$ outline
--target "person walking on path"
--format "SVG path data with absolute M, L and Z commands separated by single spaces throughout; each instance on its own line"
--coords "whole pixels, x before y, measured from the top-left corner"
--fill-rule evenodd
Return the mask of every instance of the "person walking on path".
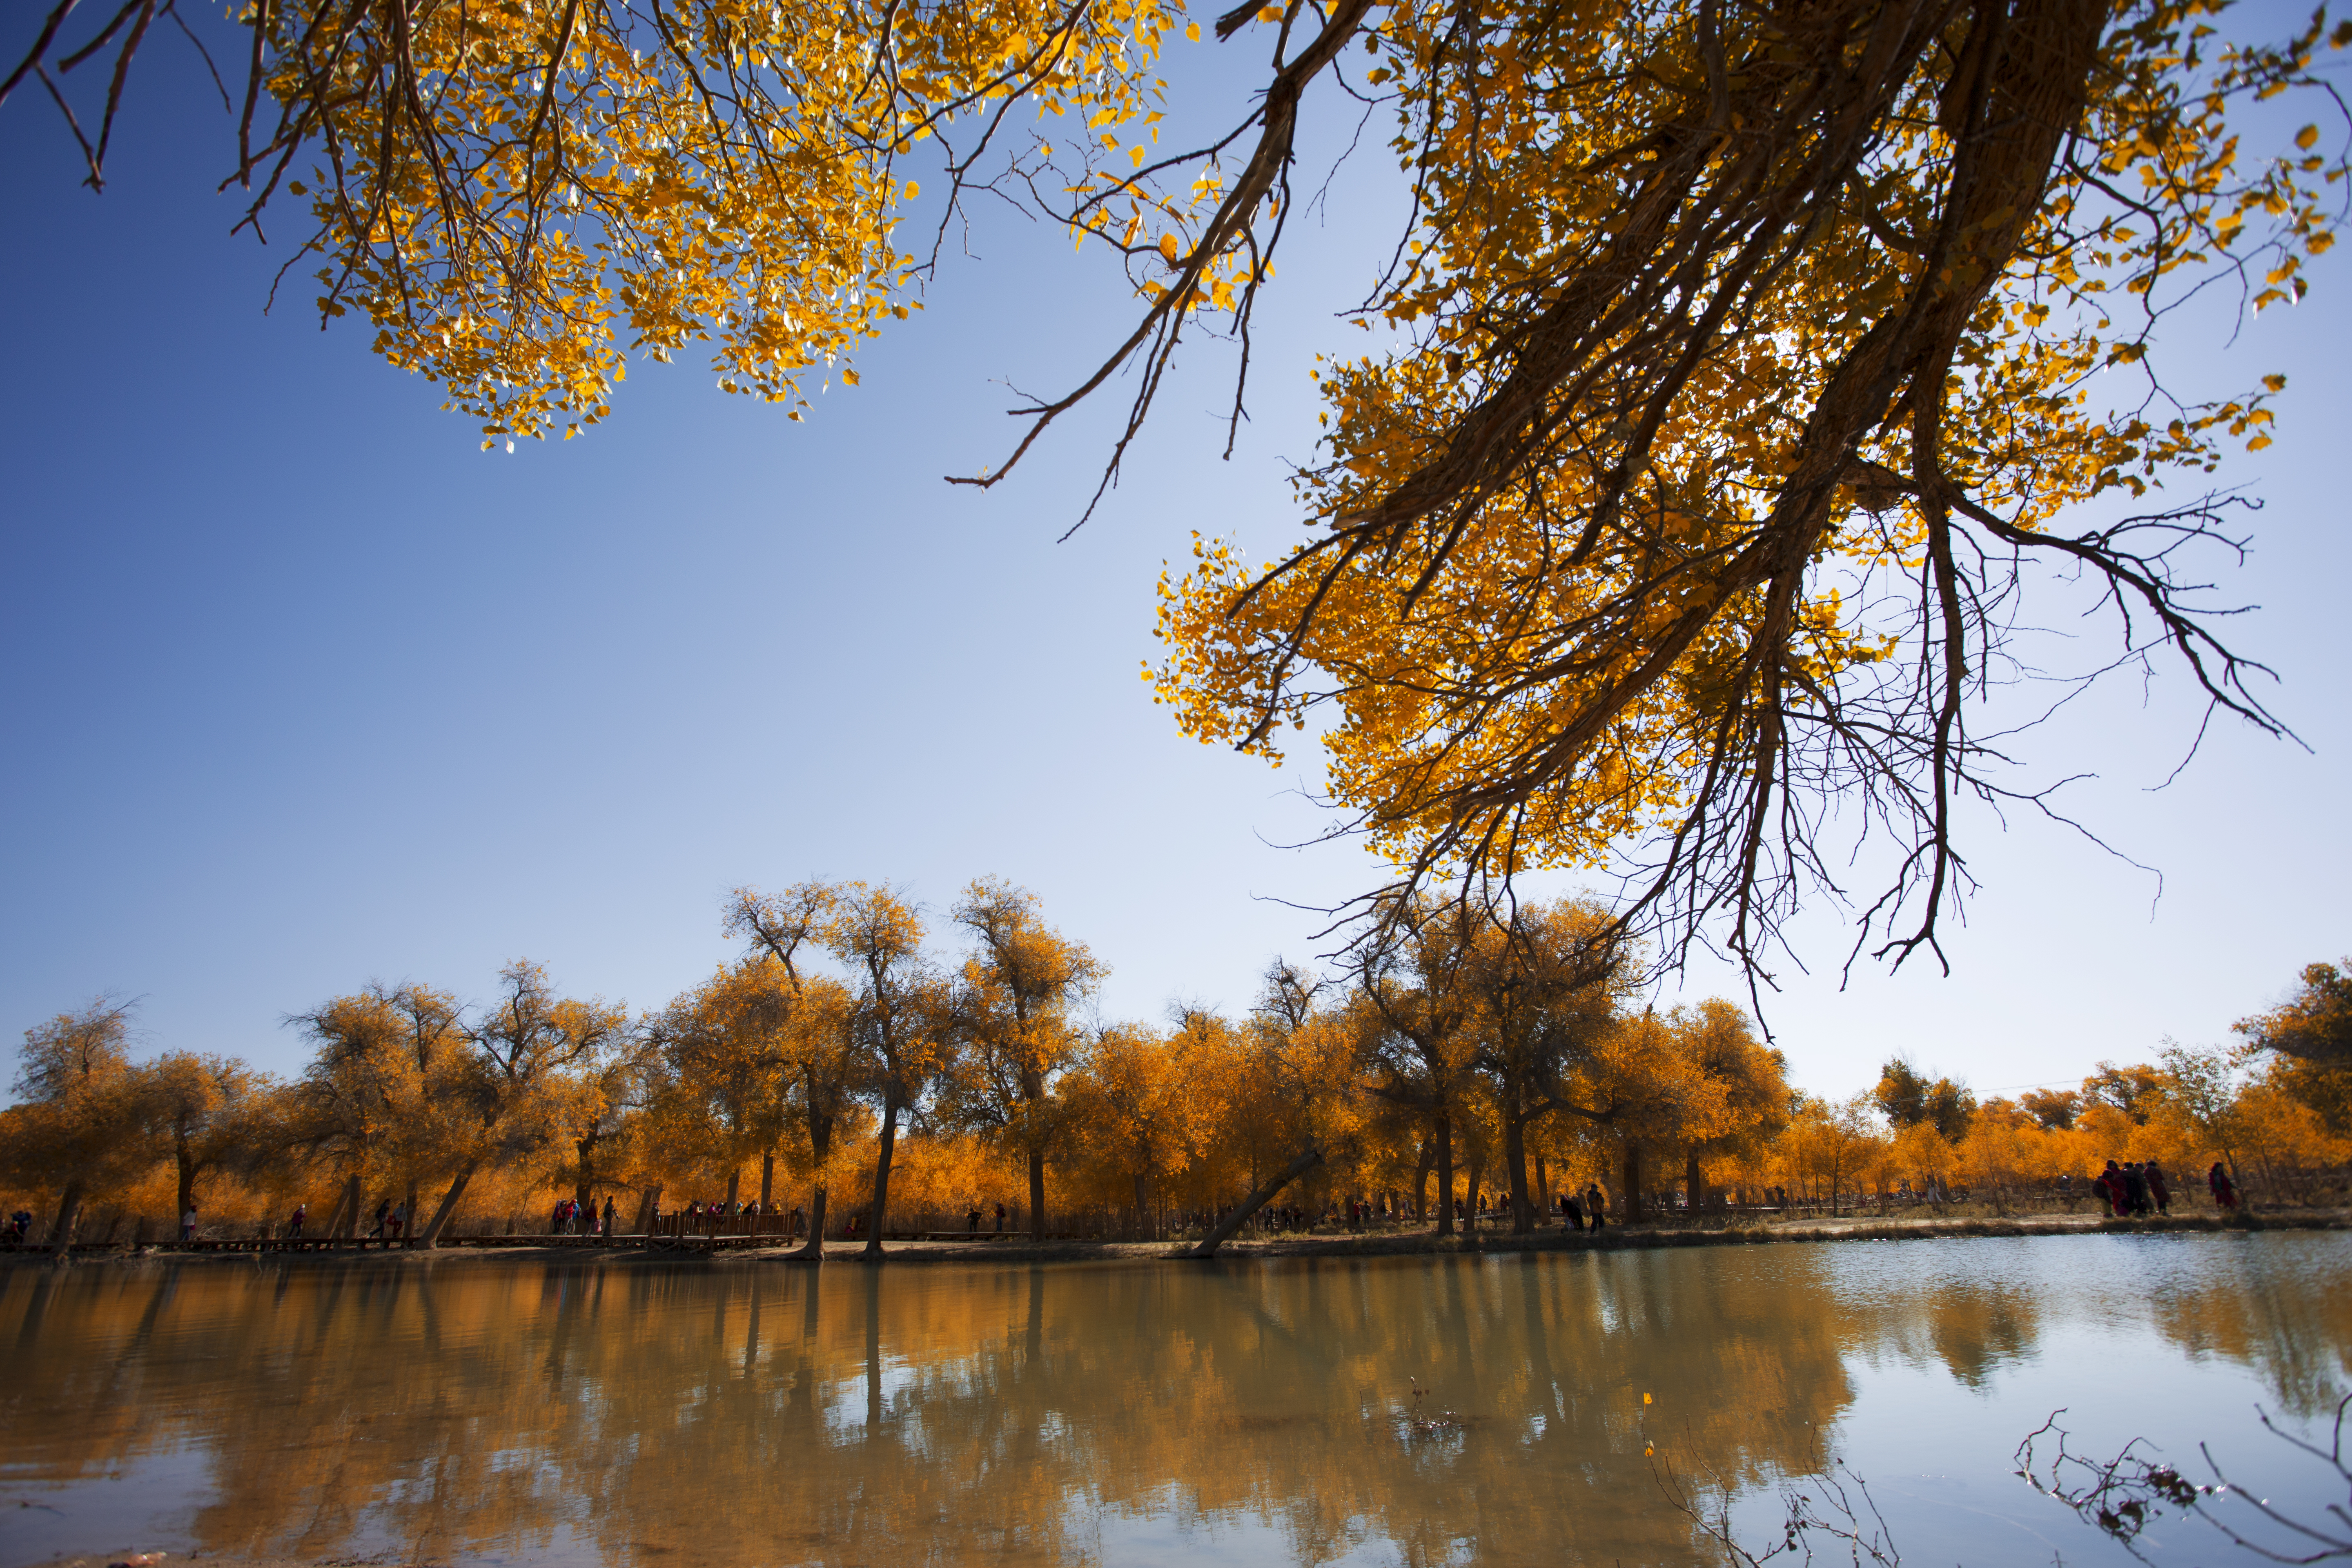
M 307 1221 L 307 1204 L 299 1202 L 289 1219 L 289 1236 L 298 1239 L 303 1237 Z
M 198 1226 L 198 1215 L 195 1208 L 192 1204 L 182 1215 L 180 1226 L 180 1238 L 183 1243 L 192 1242 L 194 1238 Z
M 2109 1205 L 2111 1217 L 2120 1217 L 2125 1214 L 2126 1198 L 2120 1168 L 2114 1160 L 2109 1159 L 2100 1175 L 2094 1183 L 2094 1189 Z
M 994 1205 L 994 1226 L 996 1234 L 1001 1235 L 1004 1233 L 1007 1216 L 1006 1205 L 998 1201 Z
M 1588 1184 L 1585 1194 L 1585 1210 L 1591 1229 L 1597 1232 L 1605 1226 L 1606 1199 L 1596 1183 Z
M 2142 1166 L 2142 1174 L 2158 1215 L 2168 1215 L 2169 1196 L 2168 1184 L 2158 1161 L 2150 1160 Z
M 1580 1232 L 1585 1229 L 1585 1215 L 1573 1189 L 1561 1194 L 1559 1202 L 1564 1222 L 1570 1228 Z
M 2124 1181 L 2129 1214 L 2135 1217 L 2146 1215 L 2150 1208 L 2147 1184 L 2138 1162 L 2129 1162 L 2124 1167 Z
M 2238 1205 L 2239 1200 L 2234 1185 L 2221 1162 L 2217 1161 L 2211 1165 L 2208 1176 L 2209 1184 L 2217 1209 L 2235 1209 Z
M 614 1231 L 616 1214 L 615 1203 L 609 1193 L 603 1212 L 603 1233 L 609 1241 Z

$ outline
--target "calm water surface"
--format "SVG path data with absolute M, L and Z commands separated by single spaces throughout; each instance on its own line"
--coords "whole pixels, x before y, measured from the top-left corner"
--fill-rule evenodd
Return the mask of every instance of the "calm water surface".
M 2199 1439 L 2278 1503 L 2315 1514 L 2343 1489 L 2258 1427 L 2254 1406 L 2310 1432 L 2352 1379 L 2352 1236 L 2272 1234 L 1866 1243 L 1496 1258 L 1213 1265 L 829 1267 L 445 1265 L 406 1269 L 207 1266 L 0 1272 L 0 1568 L 67 1552 L 153 1547 L 472 1564 L 1101 1563 L 1676 1563 L 1717 1562 L 1659 1491 L 1661 1461 L 1720 1497 L 1758 1545 L 1770 1539 L 1781 1486 L 1833 1455 L 1864 1478 L 1910 1563 L 2126 1563 L 2120 1551 L 2011 1477 L 2011 1448 L 2053 1409 L 2102 1454 L 2139 1435 L 2191 1461 Z M 2175 1563 L 2236 1561 L 2202 1529 L 2158 1528 L 2153 1557 Z M 1433 1436 L 1409 1425 L 1413 1377 L 1465 1422 Z

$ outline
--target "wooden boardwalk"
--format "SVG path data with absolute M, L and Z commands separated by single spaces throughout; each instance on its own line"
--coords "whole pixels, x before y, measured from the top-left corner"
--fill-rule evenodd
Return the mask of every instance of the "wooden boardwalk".
M 805 1245 L 806 1236 L 763 1230 L 677 1231 L 666 1228 L 654 1234 L 630 1233 L 612 1237 L 544 1234 L 444 1235 L 437 1243 L 437 1249 L 589 1249 L 708 1256 L 715 1252 L 759 1249 L 797 1250 Z M 77 1257 L 141 1253 L 228 1255 L 349 1254 L 425 1250 L 415 1238 L 311 1236 L 299 1237 L 205 1237 L 184 1242 L 173 1238 L 142 1244 L 116 1241 L 76 1241 L 69 1249 Z M 1038 1239 L 1024 1231 L 953 1230 L 885 1230 L 885 1243 L 992 1244 L 1034 1245 Z M 863 1247 L 867 1237 L 834 1235 L 826 1237 L 826 1250 L 834 1257 Z M 46 1243 L 35 1242 L 19 1247 L 0 1243 L 0 1256 L 54 1256 Z M 1048 1243 L 1115 1242 L 1120 1238 L 1054 1232 L 1043 1239 Z
M 774 1233 L 624 1234 L 612 1237 L 539 1234 L 446 1235 L 437 1243 L 440 1249 L 527 1248 L 671 1250 L 692 1252 L 763 1248 L 798 1248 L 806 1238 Z M 70 1249 L 77 1254 L 92 1255 L 136 1250 L 213 1254 L 303 1254 L 422 1250 L 412 1238 L 305 1237 L 236 1237 L 161 1241 L 138 1247 L 117 1242 L 76 1241 Z M 1024 1242 L 1026 1234 L 955 1231 L 886 1231 L 885 1242 Z M 0 1247 L 0 1252 L 48 1253 L 46 1244 L 37 1243 L 22 1247 Z M 864 1237 L 828 1237 L 830 1247 L 860 1245 Z

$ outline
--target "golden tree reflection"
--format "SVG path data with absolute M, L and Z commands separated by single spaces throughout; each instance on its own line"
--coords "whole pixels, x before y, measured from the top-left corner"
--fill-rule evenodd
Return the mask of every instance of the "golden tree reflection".
M 2029 1291 L 1968 1279 L 1856 1289 L 1849 1249 L 1780 1247 L 1276 1264 L 831 1268 L 622 1263 L 542 1268 L 457 1262 L 427 1268 L 17 1271 L 0 1276 L 0 1341 L 16 1348 L 0 1409 L 20 1479 L 72 1482 L 187 1450 L 206 1467 L 187 1535 L 204 1552 L 387 1550 L 419 1562 L 499 1556 L 656 1564 L 1115 1559 L 1126 1531 L 1191 1532 L 1201 1546 L 1246 1533 L 1260 1554 L 1313 1565 L 1385 1541 L 1412 1563 L 1688 1559 L 1689 1521 L 1659 1503 L 1648 1448 L 1748 1489 L 1811 1466 L 1818 1436 L 1853 1399 L 1847 1366 L 1865 1356 L 1931 1359 L 1972 1385 L 2033 1350 L 2043 1315 Z M 2352 1323 L 2307 1273 L 2286 1268 L 2150 1305 L 2151 1320 L 2185 1350 L 2256 1363 L 2284 1389 L 2332 1386 Z M 1455 1428 L 1420 1434 L 1406 1418 L 1413 1377 L 1465 1419 Z

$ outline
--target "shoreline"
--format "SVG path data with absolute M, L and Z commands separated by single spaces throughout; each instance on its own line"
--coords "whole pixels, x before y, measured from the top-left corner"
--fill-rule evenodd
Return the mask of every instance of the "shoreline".
M 1621 1251 L 1696 1247 L 2082 1235 L 2251 1233 L 2258 1230 L 2352 1230 L 2352 1209 L 2318 1209 L 2271 1215 L 2221 1216 L 2207 1214 L 2134 1219 L 2091 1215 L 2033 1215 L 1898 1218 L 1870 1215 L 1744 1224 L 1612 1226 L 1596 1233 L 1545 1228 L 1523 1236 L 1486 1231 L 1442 1238 L 1429 1231 L 1381 1235 L 1305 1236 L 1227 1243 L 1213 1259 L 1192 1258 L 1175 1243 L 1090 1241 L 902 1242 L 888 1246 L 884 1262 L 913 1264 L 1171 1263 Z M 184 1252 L 169 1247 L 72 1255 L 70 1266 L 110 1268 L 166 1264 L 331 1268 L 398 1268 L 568 1263 L 598 1267 L 811 1265 L 793 1247 L 719 1248 L 692 1243 L 652 1246 L 626 1237 L 611 1246 L 579 1245 L 296 1253 Z M 56 1268 L 62 1260 L 40 1251 L 0 1253 L 0 1268 Z M 863 1242 L 826 1247 L 824 1265 L 866 1262 Z

